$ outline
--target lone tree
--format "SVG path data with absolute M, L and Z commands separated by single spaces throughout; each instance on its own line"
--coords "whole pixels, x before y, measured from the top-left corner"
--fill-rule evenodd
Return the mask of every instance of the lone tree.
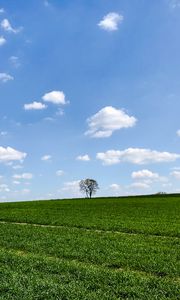
M 87 198 L 91 198 L 93 194 L 95 194 L 99 188 L 97 181 L 93 179 L 84 179 L 86 180 L 81 180 L 79 184 L 80 190 L 83 193 L 85 193 Z

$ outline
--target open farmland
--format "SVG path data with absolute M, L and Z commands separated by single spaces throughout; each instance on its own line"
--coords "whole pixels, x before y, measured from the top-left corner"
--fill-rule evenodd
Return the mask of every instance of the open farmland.
M 106 198 L 42 201 L 14 203 L 0 203 L 0 299 L 20 299 L 24 300 L 37 299 L 98 299 L 150 299 L 180 299 L 180 266 L 178 257 L 180 228 L 179 216 L 180 210 L 180 195 L 160 195 L 156 196 L 149 196 L 118 198 Z

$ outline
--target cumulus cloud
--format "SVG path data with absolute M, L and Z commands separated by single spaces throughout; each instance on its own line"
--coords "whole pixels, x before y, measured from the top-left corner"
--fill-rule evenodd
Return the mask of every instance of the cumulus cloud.
M 10 147 L 4 148 L 5 147 L 0 147 L 0 162 L 5 162 L 5 163 L 9 161 L 14 161 L 18 160 L 20 161 L 24 160 L 24 159 L 27 155 L 27 154 L 14 149 Z
M 90 158 L 88 154 L 84 154 L 86 155 L 81 155 L 77 156 L 76 160 L 85 161 L 90 161 Z
M 40 110 L 45 109 L 48 107 L 46 105 L 40 102 L 38 102 L 34 101 L 33 103 L 25 104 L 24 105 L 24 109 L 27 110 Z
M 103 108 L 98 112 L 89 118 L 88 117 L 87 122 L 89 127 L 88 131 L 85 132 L 85 135 L 88 135 L 95 138 L 99 138 L 110 137 L 114 131 L 119 130 L 123 128 L 133 127 L 136 123 L 136 118 L 132 116 L 127 115 L 123 110 L 117 109 L 111 106 L 108 106 Z
M 56 173 L 57 176 L 61 176 L 64 175 L 64 171 L 62 170 L 57 170 Z
M 54 104 L 59 104 L 63 105 L 67 104 L 65 97 L 65 95 L 63 91 L 52 91 L 50 92 L 45 94 L 42 98 L 45 102 L 50 102 Z
M 11 80 L 14 80 L 14 77 L 6 73 L 0 73 L 0 81 L 4 83 L 5 83 Z
M 126 162 L 140 165 L 143 164 L 147 164 L 165 162 L 170 162 L 174 161 L 179 158 L 180 158 L 180 154 L 165 152 L 161 152 L 154 150 L 139 148 L 129 148 L 122 151 L 116 150 L 110 150 L 106 152 L 97 153 L 96 158 L 102 161 L 104 165 L 108 165 L 117 164 L 122 162 Z
M 0 36 L 0 46 L 4 45 L 6 43 L 6 39 L 2 36 Z
M 155 179 L 159 179 L 160 177 L 158 173 L 154 173 L 149 170 L 145 169 L 141 170 L 132 172 L 131 177 L 134 179 L 147 179 L 145 178 L 153 180 Z
M 102 29 L 108 31 L 114 31 L 118 30 L 118 25 L 123 22 L 124 18 L 123 15 L 117 14 L 119 13 L 111 12 L 104 16 L 102 20 L 98 23 L 98 26 Z
M 45 155 L 41 157 L 41 160 L 44 161 L 50 161 L 52 157 L 51 155 Z
M 15 33 L 15 34 L 20 32 L 22 28 L 18 28 L 18 29 L 13 28 L 8 19 L 3 19 L 1 22 L 1 27 L 4 31 L 9 32 Z
M 15 179 L 32 179 L 33 178 L 33 174 L 31 173 L 24 173 L 20 174 L 14 174 L 13 177 Z

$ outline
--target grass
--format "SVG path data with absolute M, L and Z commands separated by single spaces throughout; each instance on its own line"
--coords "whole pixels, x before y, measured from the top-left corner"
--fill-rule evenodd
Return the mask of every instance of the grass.
M 175 195 L 117 198 L 98 198 L 90 200 L 85 199 L 45 201 L 14 203 L 0 203 L 0 275 L 2 279 L 0 283 L 0 299 L 26 300 L 35 299 L 98 299 L 139 299 L 180 299 L 180 266 L 178 257 L 179 251 L 179 218 L 180 196 Z M 24 222 L 29 225 L 21 224 Z

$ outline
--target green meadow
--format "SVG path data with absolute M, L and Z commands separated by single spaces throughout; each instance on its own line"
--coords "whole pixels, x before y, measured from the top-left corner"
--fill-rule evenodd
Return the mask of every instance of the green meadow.
M 66 300 L 107 299 L 111 300 L 122 299 L 175 299 L 180 299 L 180 261 L 179 257 L 180 251 L 180 195 L 158 195 L 150 196 L 111 198 L 77 199 L 5 203 L 0 203 L 0 299 L 7 300 L 61 299 Z

